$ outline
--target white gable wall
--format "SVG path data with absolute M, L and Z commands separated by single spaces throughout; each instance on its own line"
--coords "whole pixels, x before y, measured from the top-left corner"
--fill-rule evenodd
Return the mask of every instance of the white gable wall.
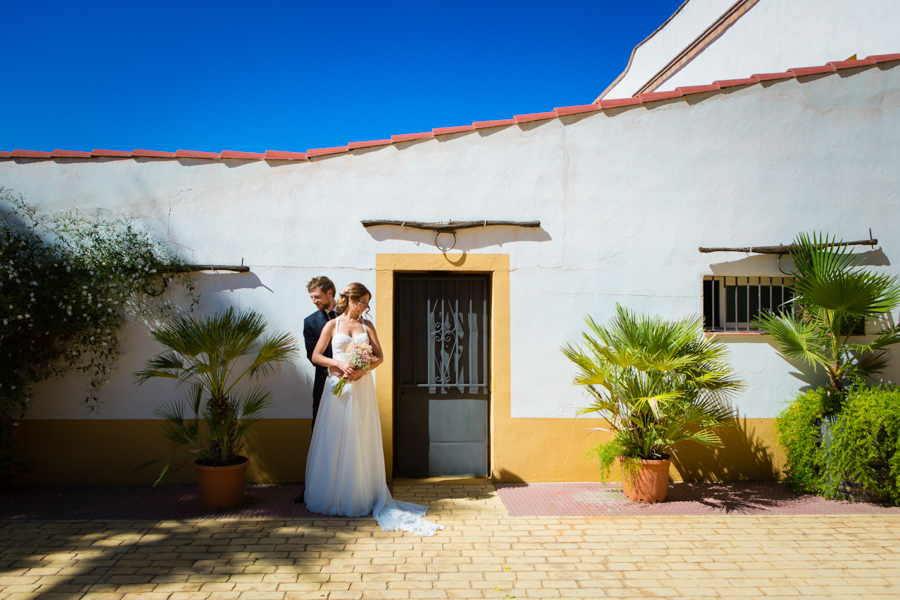
M 680 86 L 703 85 L 718 80 L 744 78 L 756 73 L 782 72 L 789 68 L 823 65 L 831 61 L 844 60 L 854 55 L 863 58 L 870 55 L 888 54 L 900 51 L 900 3 L 895 0 L 876 0 L 860 3 L 831 0 L 760 0 L 708 47 L 654 91 L 670 91 Z M 631 97 L 733 4 L 732 0 L 689 0 L 670 22 L 636 50 L 632 63 L 622 79 L 603 99 Z

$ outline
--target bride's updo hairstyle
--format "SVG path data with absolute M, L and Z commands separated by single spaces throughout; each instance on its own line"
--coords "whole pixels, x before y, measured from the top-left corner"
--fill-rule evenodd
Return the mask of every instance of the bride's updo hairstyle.
M 372 296 L 368 289 L 361 283 L 351 283 L 341 290 L 336 301 L 336 314 L 341 315 L 348 309 L 349 299 L 358 300 L 364 296 L 369 295 L 371 300 Z

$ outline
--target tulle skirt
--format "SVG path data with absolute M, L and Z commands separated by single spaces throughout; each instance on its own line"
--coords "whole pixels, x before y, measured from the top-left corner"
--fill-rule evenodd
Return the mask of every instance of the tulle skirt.
M 387 488 L 380 422 L 372 374 L 368 373 L 361 378 L 345 386 L 343 394 L 337 398 L 330 391 L 337 379 L 333 375 L 328 378 L 315 422 L 306 469 L 305 500 L 308 510 L 319 514 L 358 517 L 371 514 L 384 531 L 406 531 L 417 535 L 431 536 L 444 527 L 424 519 L 427 507 L 416 504 L 393 500 Z

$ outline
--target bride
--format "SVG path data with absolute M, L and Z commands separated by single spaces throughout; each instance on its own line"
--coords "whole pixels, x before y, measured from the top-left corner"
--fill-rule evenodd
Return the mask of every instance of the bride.
M 361 316 L 368 311 L 371 294 L 361 283 L 353 283 L 342 290 L 337 301 L 337 317 L 326 324 L 312 355 L 312 361 L 318 365 L 328 367 L 332 373 L 328 379 L 315 423 L 306 468 L 305 502 L 308 510 L 319 514 L 358 517 L 371 513 L 384 531 L 401 530 L 424 536 L 431 536 L 444 527 L 423 519 L 428 507 L 392 499 L 387 486 L 379 415 L 371 370 L 383 362 L 383 356 L 373 324 Z M 373 358 L 366 369 L 356 369 L 349 363 L 348 346 L 353 342 L 370 344 Z M 335 370 L 343 373 L 347 382 L 338 396 L 332 390 L 340 378 L 334 375 Z M 323 355 L 330 341 L 334 359 Z

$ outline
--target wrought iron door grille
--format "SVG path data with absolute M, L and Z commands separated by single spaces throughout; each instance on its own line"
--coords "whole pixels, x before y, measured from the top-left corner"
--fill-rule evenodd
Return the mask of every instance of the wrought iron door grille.
M 448 278 L 430 277 L 404 281 L 401 293 L 410 294 L 421 302 L 414 304 L 424 308 L 424 315 L 418 312 L 412 316 L 407 340 L 413 344 L 415 360 L 411 364 L 412 370 L 402 369 L 400 384 L 426 388 L 433 392 L 443 388 L 455 388 L 461 392 L 478 393 L 486 391 L 488 384 L 488 342 L 487 283 L 484 278 Z
M 759 331 L 753 322 L 762 312 L 768 310 L 776 313 L 793 312 L 793 279 L 784 277 L 745 277 L 705 276 L 703 280 L 703 312 L 706 331 Z

